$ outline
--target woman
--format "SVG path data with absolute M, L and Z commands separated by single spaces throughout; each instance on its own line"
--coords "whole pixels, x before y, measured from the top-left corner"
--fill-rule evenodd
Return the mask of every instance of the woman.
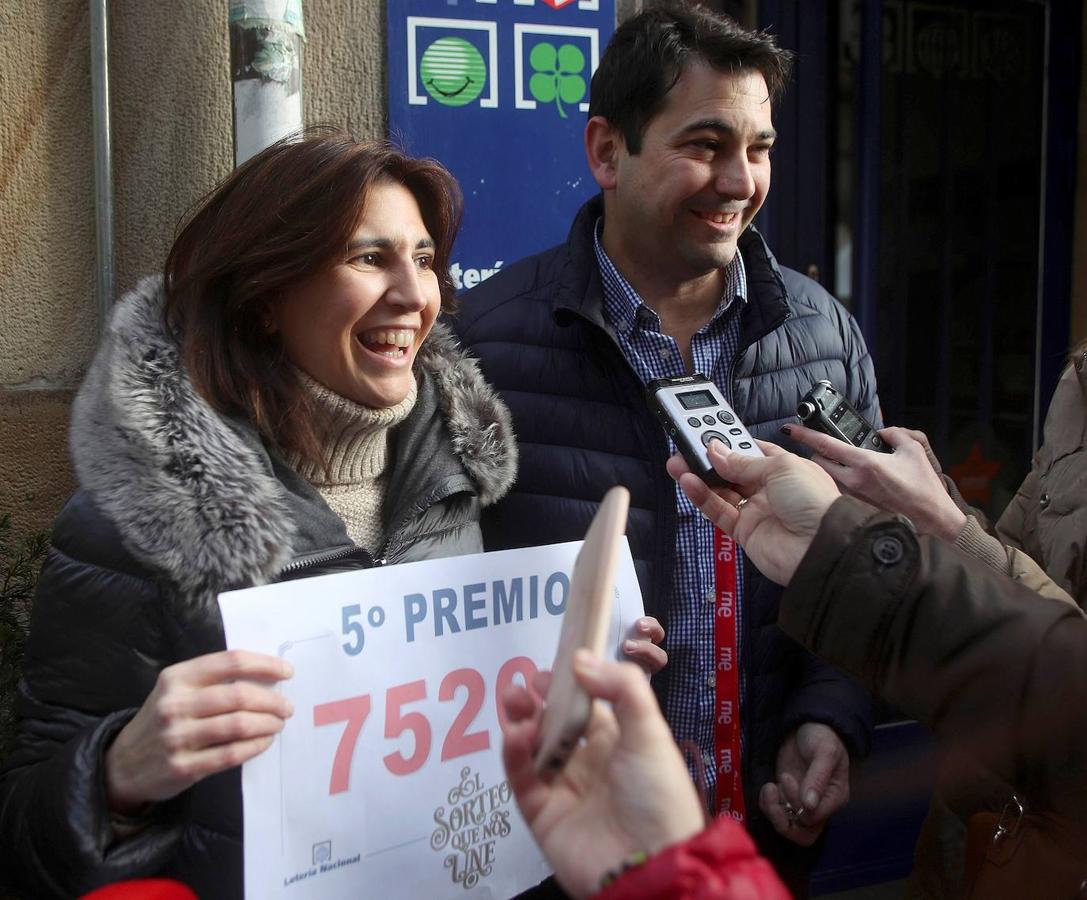
M 861 450 L 794 424 L 782 428 L 792 439 L 814 451 L 813 459 L 847 492 L 881 508 L 908 516 L 921 534 L 930 534 L 953 543 L 957 549 L 1040 594 L 1087 609 L 1087 468 L 1083 464 L 1087 436 L 1087 342 L 1073 352 L 1046 413 L 1043 444 L 1035 456 L 1031 470 L 994 527 L 988 530 L 984 515 L 966 505 L 952 481 L 943 475 L 924 433 L 894 427 L 880 432 L 896 451 L 893 456 Z M 1012 798 L 1013 788 L 1003 780 L 978 769 L 974 758 L 951 751 L 941 762 L 936 790 L 918 844 L 910 891 L 915 896 L 940 897 L 960 894 L 963 881 L 967 823 L 978 810 L 1001 811 Z
M 0 777 L 0 864 L 15 886 L 37 896 L 74 896 L 103 883 L 155 873 L 180 879 L 202 898 L 242 897 L 240 763 L 267 749 L 292 710 L 274 685 L 291 674 L 286 662 L 258 654 L 225 651 L 215 595 L 221 590 L 335 571 L 482 551 L 478 511 L 507 492 L 516 468 L 508 413 L 436 318 L 454 300 L 447 267 L 461 207 L 456 183 L 440 165 L 325 129 L 266 149 L 232 174 L 190 219 L 170 251 L 163 278 L 148 278 L 117 304 L 106 338 L 74 403 L 71 446 L 80 488 L 59 516 L 39 586 L 19 700 L 21 720 L 16 746 Z
M 1003 545 L 1020 549 L 1038 562 L 1049 576 L 1074 599 L 1081 609 L 1087 610 L 1087 472 L 1083 460 L 1087 445 L 1087 347 L 1086 340 L 1075 349 L 1054 393 L 1046 415 L 1042 445 L 1034 459 L 1031 470 L 996 524 L 996 533 Z

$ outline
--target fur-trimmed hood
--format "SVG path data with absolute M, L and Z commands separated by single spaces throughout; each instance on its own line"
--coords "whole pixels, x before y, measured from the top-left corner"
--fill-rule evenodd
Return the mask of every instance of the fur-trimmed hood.
M 107 332 L 73 404 L 70 444 L 76 476 L 99 510 L 114 524 L 130 553 L 163 573 L 185 593 L 199 592 L 211 585 L 259 584 L 272 579 L 297 552 L 290 497 L 267 451 L 249 424 L 224 418 L 198 395 L 180 363 L 178 348 L 165 330 L 161 314 L 164 298 L 161 276 L 146 277 L 115 306 Z M 482 505 L 493 503 L 507 492 L 515 478 L 517 451 L 509 413 L 445 325 L 437 322 L 421 349 L 415 366 L 432 380 L 453 451 L 477 489 Z

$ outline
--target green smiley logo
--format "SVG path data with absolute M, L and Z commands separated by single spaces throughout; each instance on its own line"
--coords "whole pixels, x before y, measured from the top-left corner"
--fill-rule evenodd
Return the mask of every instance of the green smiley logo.
M 472 44 L 463 38 L 447 36 L 438 39 L 427 47 L 420 58 L 420 76 L 427 93 L 439 103 L 449 106 L 463 106 L 475 100 L 482 92 L 486 79 L 486 67 L 482 55 Z

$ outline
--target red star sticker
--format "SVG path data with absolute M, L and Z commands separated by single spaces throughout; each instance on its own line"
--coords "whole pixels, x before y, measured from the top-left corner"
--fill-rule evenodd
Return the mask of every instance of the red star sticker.
M 965 499 L 969 502 L 984 505 L 990 502 L 992 484 L 996 475 L 1002 467 L 1001 463 L 984 458 L 979 443 L 975 442 L 972 446 L 967 458 L 961 463 L 949 469 L 949 473 Z

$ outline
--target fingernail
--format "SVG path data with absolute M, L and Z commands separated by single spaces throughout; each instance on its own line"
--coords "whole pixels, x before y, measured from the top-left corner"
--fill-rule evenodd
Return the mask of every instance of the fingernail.
M 637 627 L 639 631 L 647 633 L 650 631 L 650 626 L 648 622 L 643 620 L 639 622 Z
M 804 800 L 806 808 L 813 809 L 819 805 L 819 795 L 814 789 L 810 789 L 804 796 Z
M 288 700 L 286 708 L 286 717 L 288 718 L 294 715 L 294 704 Z
M 638 645 L 636 641 L 632 640 L 626 640 L 624 643 L 624 651 L 628 652 L 628 653 L 636 651 Z
M 587 651 L 584 647 L 574 651 L 574 671 L 592 677 L 600 677 L 600 661 L 588 649 Z
M 580 648 L 574 652 L 573 663 L 575 667 L 587 672 L 595 672 L 599 666 L 599 662 L 595 656 L 588 650 L 584 648 Z
M 293 677 L 294 671 L 293 665 L 287 661 L 283 659 L 283 678 L 289 678 Z
M 791 435 L 791 425 L 782 425 L 780 428 L 781 433 L 787 435 Z

